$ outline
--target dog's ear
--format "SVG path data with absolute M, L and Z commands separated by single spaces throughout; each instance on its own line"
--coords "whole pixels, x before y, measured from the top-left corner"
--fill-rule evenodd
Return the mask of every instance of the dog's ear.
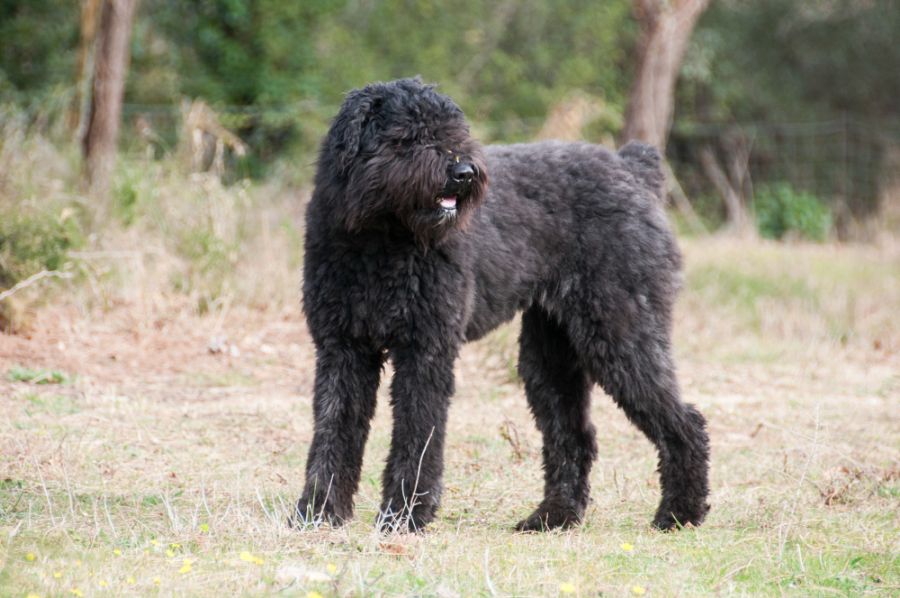
M 363 131 L 378 101 L 365 89 L 351 91 L 346 97 L 341 110 L 333 123 L 330 138 L 331 151 L 336 163 L 337 170 L 340 176 L 346 176 L 359 151 Z

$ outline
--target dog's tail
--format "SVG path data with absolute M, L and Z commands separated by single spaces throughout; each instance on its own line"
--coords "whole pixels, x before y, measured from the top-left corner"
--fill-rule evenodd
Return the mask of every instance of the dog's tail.
M 665 176 L 662 167 L 662 161 L 659 151 L 650 145 L 636 141 L 630 141 L 618 151 L 627 168 L 637 180 L 653 193 L 661 202 L 665 202 L 665 190 L 664 186 Z

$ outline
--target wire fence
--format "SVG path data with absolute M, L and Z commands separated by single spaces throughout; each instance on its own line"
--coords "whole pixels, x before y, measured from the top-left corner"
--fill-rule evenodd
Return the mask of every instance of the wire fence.
M 884 201 L 896 200 L 898 170 L 900 166 L 900 123 L 868 121 L 847 115 L 836 120 L 786 123 L 679 123 L 672 132 L 668 149 L 668 158 L 688 196 L 694 199 L 720 193 L 709 171 L 712 155 L 730 185 L 744 198 L 752 199 L 754 187 L 785 182 L 796 190 L 812 194 L 832 207 L 838 218 L 864 218 L 878 211 Z

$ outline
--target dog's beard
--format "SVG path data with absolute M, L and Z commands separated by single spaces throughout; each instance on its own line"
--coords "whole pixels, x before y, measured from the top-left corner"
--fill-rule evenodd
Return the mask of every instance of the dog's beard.
M 469 197 L 458 195 L 447 196 L 441 194 L 429 205 L 422 206 L 408 214 L 404 221 L 422 245 L 441 241 L 452 231 L 462 227 L 471 209 Z
M 479 178 L 470 183 L 464 184 L 449 182 L 445 183 L 440 191 L 423 200 L 411 209 L 399 214 L 404 224 L 413 234 L 419 244 L 424 246 L 441 244 L 455 231 L 462 230 L 466 228 L 476 207 L 481 200 L 484 188 L 483 179 Z

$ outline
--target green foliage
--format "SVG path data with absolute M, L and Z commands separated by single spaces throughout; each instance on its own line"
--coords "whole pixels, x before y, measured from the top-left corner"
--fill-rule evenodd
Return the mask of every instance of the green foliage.
M 115 182 L 112 197 L 112 207 L 115 213 L 125 226 L 133 224 L 138 214 L 140 196 L 139 181 L 139 177 L 134 173 L 130 172 L 119 177 Z
M 5 94 L 20 94 L 39 95 L 60 82 L 71 78 L 74 73 L 74 52 L 59 51 L 75 47 L 78 39 L 79 13 L 79 3 L 68 0 L 0 0 L 0 58 L 0 99 Z
M 8 379 L 12 381 L 27 382 L 35 384 L 67 384 L 71 382 L 71 377 L 67 374 L 61 371 L 29 368 L 16 365 L 9 370 L 7 375 Z M 31 402 L 36 402 L 33 398 Z
M 72 209 L 63 209 L 60 214 L 46 213 L 25 205 L 20 205 L 0 210 L 0 287 L 7 288 L 12 286 L 17 282 L 43 270 L 62 270 L 68 262 L 68 251 L 80 246 L 84 240 L 81 226 Z
M 788 184 L 781 183 L 760 188 L 757 192 L 753 203 L 759 232 L 764 238 L 781 239 L 790 234 L 814 241 L 824 241 L 828 236 L 832 222 L 830 210 L 811 194 L 797 191 Z
M 793 0 L 761 0 L 750 2 L 723 0 L 712 4 L 699 24 L 684 63 L 679 91 L 679 103 L 682 117 L 697 118 L 707 121 L 793 119 L 809 120 L 811 116 L 826 117 L 846 111 L 871 117 L 897 115 L 896 99 L 900 93 L 900 69 L 896 68 L 900 53 L 896 40 L 900 25 L 900 14 L 893 0 L 817 2 L 797 2 Z

